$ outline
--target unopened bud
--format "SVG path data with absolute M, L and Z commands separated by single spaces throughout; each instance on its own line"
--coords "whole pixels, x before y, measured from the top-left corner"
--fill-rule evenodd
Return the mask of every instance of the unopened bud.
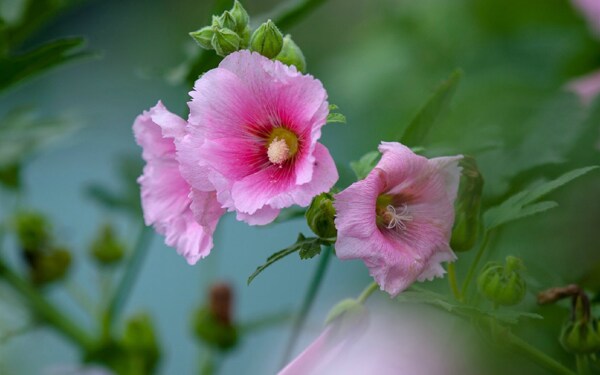
M 238 0 L 235 0 L 232 8 L 229 12 L 235 21 L 236 25 L 235 31 L 241 35 L 245 30 L 248 30 L 249 16 L 247 12 Z
M 123 258 L 125 251 L 125 245 L 120 241 L 111 225 L 105 224 L 100 230 L 90 246 L 90 252 L 93 259 L 102 265 L 112 265 L 118 263 Z
M 306 61 L 304 56 L 301 50 L 291 38 L 290 35 L 286 35 L 283 41 L 283 45 L 280 53 L 274 58 L 289 66 L 293 65 L 301 72 L 306 72 Z
M 571 317 L 568 322 L 564 325 L 560 337 L 560 341 L 565 350 L 574 354 L 591 354 L 600 351 L 600 332 L 597 319 L 591 316 L 591 310 L 589 301 L 587 296 L 583 292 L 573 297 L 573 309 Z
M 520 259 L 512 256 L 507 256 L 505 265 L 495 262 L 487 264 L 479 276 L 477 282 L 479 292 L 487 299 L 498 305 L 511 306 L 519 303 L 524 298 L 526 291 L 526 284 L 519 272 L 523 267 Z
M 224 28 L 219 29 L 214 29 L 214 32 L 211 43 L 217 54 L 224 57 L 233 52 L 237 51 L 240 47 L 241 39 L 234 31 Z
M 149 374 L 153 373 L 160 359 L 160 349 L 156 337 L 152 321 L 149 315 L 145 314 L 138 314 L 129 319 L 126 324 L 123 336 L 123 346 L 128 357 L 128 362 L 136 364 L 136 369 L 141 374 Z
M 49 245 L 51 234 L 51 226 L 46 217 L 39 213 L 35 212 L 21 212 L 15 218 L 15 228 L 19 244 L 25 253 L 34 253 L 45 250 Z
M 207 49 L 213 49 L 212 42 L 214 32 L 213 28 L 209 26 L 201 28 L 200 30 L 188 33 L 202 48 Z
M 335 238 L 337 235 L 337 230 L 334 223 L 336 212 L 333 203 L 333 198 L 331 194 L 327 193 L 322 193 L 313 199 L 305 214 L 307 223 L 311 230 L 321 238 Z
M 484 181 L 481 174 L 478 169 L 476 161 L 473 157 L 468 156 L 464 156 L 459 163 L 462 170 L 457 198 L 455 202 L 455 220 L 451 240 L 451 248 L 455 251 L 466 251 L 471 249 L 475 245 L 482 224 L 481 217 L 481 204 Z
M 232 348 L 238 343 L 238 334 L 236 326 L 232 322 L 232 304 L 233 296 L 230 285 L 223 283 L 213 284 L 210 290 L 208 305 L 197 310 L 193 318 L 193 323 L 194 331 L 198 339 L 208 345 L 221 350 L 227 350 Z
M 229 29 L 233 31 L 237 31 L 237 24 L 235 19 L 229 11 L 225 11 L 219 18 L 219 23 L 223 29 L 224 28 Z
M 283 36 L 275 24 L 270 19 L 267 22 L 263 23 L 260 27 L 256 29 L 251 38 L 250 45 L 251 50 L 259 53 L 268 58 L 274 58 L 281 52 L 283 45 Z
M 67 249 L 61 248 L 53 249 L 47 253 L 41 253 L 36 256 L 33 263 L 30 267 L 30 273 L 33 283 L 37 285 L 45 285 L 63 279 L 70 268 L 71 262 L 71 254 Z

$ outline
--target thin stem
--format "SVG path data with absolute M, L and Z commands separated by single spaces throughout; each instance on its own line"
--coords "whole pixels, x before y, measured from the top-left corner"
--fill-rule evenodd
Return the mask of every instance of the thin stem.
M 121 280 L 112 298 L 104 315 L 103 322 L 104 334 L 108 334 L 113 321 L 121 312 L 133 288 L 135 282 L 140 271 L 147 252 L 148 247 L 152 238 L 152 231 L 150 227 L 143 226 L 133 247 L 133 252 L 127 265 Z
M 378 289 L 378 284 L 375 282 L 373 282 L 367 286 L 361 293 L 357 299 L 358 303 L 364 304 L 366 301 L 374 291 Z
M 456 270 L 455 263 L 449 263 L 447 268 L 448 276 L 448 280 L 450 288 L 454 296 L 457 301 L 462 301 L 462 296 L 459 289 L 456 274 Z
M 557 374 L 564 375 L 576 375 L 576 373 L 574 372 L 555 360 L 510 332 L 506 332 L 504 337 L 509 345 L 518 350 L 543 367 Z
M 487 246 L 489 242 L 489 233 L 490 232 L 486 231 L 481 244 L 475 258 L 472 263 L 469 269 L 466 277 L 462 287 L 461 295 L 464 297 L 468 289 L 469 285 L 473 278 L 476 271 Z
M 14 288 L 28 303 L 37 316 L 44 322 L 55 329 L 65 337 L 77 345 L 85 351 L 91 350 L 93 344 L 93 340 L 88 334 L 72 322 L 72 319 L 52 304 L 34 287 L 11 269 L 0 259 L 0 279 L 4 280 Z
M 282 367 L 288 362 L 297 340 L 318 292 L 320 286 L 326 271 L 332 252 L 331 246 L 326 246 L 320 258 L 319 263 L 304 297 L 300 310 L 293 323 L 291 334 L 286 345 L 282 359 Z
M 579 375 L 589 375 L 590 373 L 590 369 L 588 357 L 587 355 L 578 354 L 577 356 L 576 354 L 576 361 L 577 371 Z

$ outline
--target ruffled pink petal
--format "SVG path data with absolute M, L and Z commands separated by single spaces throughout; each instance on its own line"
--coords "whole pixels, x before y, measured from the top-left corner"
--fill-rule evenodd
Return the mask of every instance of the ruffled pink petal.
M 143 174 L 138 180 L 141 186 L 141 197 L 146 225 L 153 225 L 158 233 L 165 235 L 165 244 L 176 248 L 178 253 L 185 257 L 189 264 L 194 264 L 199 259 L 208 255 L 213 245 L 212 234 L 223 211 L 217 201 L 215 192 L 191 191 L 190 186 L 182 176 L 176 152 L 176 146 L 185 134 L 185 121 L 170 112 L 160 103 L 137 118 L 133 126 L 136 139 L 143 149 L 143 156 L 147 163 Z M 194 217 L 195 212 L 198 222 Z
M 280 209 L 273 208 L 269 206 L 264 206 L 252 214 L 249 214 L 241 212 L 237 212 L 236 216 L 237 220 L 246 222 L 250 225 L 265 225 L 270 223 L 276 219 L 280 211 Z

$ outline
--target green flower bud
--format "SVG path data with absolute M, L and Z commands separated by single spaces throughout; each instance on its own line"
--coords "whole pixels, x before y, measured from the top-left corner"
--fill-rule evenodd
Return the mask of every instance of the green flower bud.
M 560 341 L 565 350 L 573 354 L 591 354 L 600 351 L 600 331 L 597 319 L 591 317 L 590 305 L 586 295 L 580 294 L 573 298 L 573 310 L 571 318 L 563 327 L 560 338 Z
M 337 232 L 334 221 L 336 212 L 333 203 L 333 196 L 328 193 L 322 193 L 314 198 L 311 203 L 305 214 L 308 225 L 314 233 L 321 238 L 333 238 L 337 236 Z
M 127 320 L 123 336 L 122 345 L 127 354 L 127 360 L 129 369 L 135 368 L 139 374 L 149 374 L 153 373 L 160 359 L 160 350 L 154 330 L 151 318 L 146 314 L 139 314 Z
M 235 0 L 232 8 L 229 12 L 235 21 L 236 25 L 235 31 L 239 33 L 240 35 L 244 33 L 244 31 L 249 30 L 248 26 L 249 22 L 249 15 L 238 0 Z
M 238 334 L 237 329 L 232 322 L 232 301 L 233 297 L 231 287 L 225 283 L 215 283 L 210 289 L 208 305 L 199 309 L 195 314 L 193 318 L 193 323 L 194 331 L 198 339 L 208 345 L 221 350 L 227 350 L 232 348 L 238 343 Z
M 455 202 L 455 221 L 452 233 L 451 242 L 451 248 L 455 251 L 466 251 L 471 249 L 476 243 L 482 223 L 481 216 L 481 204 L 484 181 L 481 174 L 478 169 L 476 161 L 473 157 L 466 156 L 458 163 L 462 168 L 460 183 L 456 201 Z
M 229 11 L 225 11 L 219 18 L 219 23 L 223 29 L 224 28 L 229 29 L 233 31 L 237 31 L 237 24 L 235 19 Z
M 15 163 L 4 167 L 0 167 L 0 184 L 11 190 L 18 190 L 21 185 L 21 169 L 19 164 Z
M 205 49 L 209 49 L 209 50 L 213 48 L 212 44 L 212 40 L 214 33 L 213 27 L 208 26 L 194 32 L 190 32 L 189 34 L 201 47 Z
M 33 283 L 37 285 L 45 285 L 63 279 L 70 268 L 71 262 L 71 253 L 66 249 L 58 248 L 46 253 L 41 253 L 36 256 L 33 263 L 30 267 L 30 275 Z
M 34 212 L 21 212 L 15 218 L 14 223 L 19 244 L 26 254 L 39 252 L 45 249 L 49 246 L 51 235 L 51 226 L 47 219 L 42 214 Z
M 495 262 L 487 264 L 479 276 L 477 282 L 479 292 L 487 299 L 498 305 L 511 306 L 519 303 L 524 298 L 526 291 L 526 284 L 520 274 L 520 270 L 523 269 L 522 261 L 518 258 L 511 256 L 507 256 L 505 265 Z
M 217 54 L 224 57 L 233 52 L 237 51 L 240 47 L 241 39 L 235 32 L 229 29 L 224 28 L 220 29 L 215 29 L 213 37 L 211 43 Z
M 306 62 L 303 54 L 299 47 L 293 41 L 290 36 L 291 35 L 286 35 L 283 40 L 283 44 L 282 48 L 280 52 L 275 58 L 277 60 L 287 65 L 293 65 L 301 72 L 306 73 Z
M 113 227 L 109 224 L 105 224 L 99 231 L 90 246 L 90 253 L 93 259 L 101 265 L 112 265 L 118 263 L 123 257 L 125 253 L 125 246 L 118 238 Z
M 250 40 L 250 49 L 259 53 L 268 58 L 274 58 L 281 52 L 283 45 L 283 35 L 272 21 L 270 20 L 262 24 L 253 34 Z
M 251 31 L 249 27 L 248 26 L 240 32 L 239 31 L 239 35 L 241 39 L 240 45 L 240 49 L 247 49 L 249 46 L 251 35 Z

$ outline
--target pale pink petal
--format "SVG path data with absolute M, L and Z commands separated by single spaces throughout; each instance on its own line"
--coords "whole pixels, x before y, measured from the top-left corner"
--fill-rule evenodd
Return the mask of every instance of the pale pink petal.
M 280 211 L 280 209 L 273 208 L 269 206 L 264 206 L 252 214 L 249 214 L 241 212 L 237 212 L 236 216 L 237 220 L 246 222 L 250 225 L 265 225 L 270 223 L 276 219 Z
M 571 91 L 576 94 L 584 105 L 589 105 L 600 92 L 600 70 L 599 70 L 575 79 L 574 79 L 567 83 L 567 89 Z

